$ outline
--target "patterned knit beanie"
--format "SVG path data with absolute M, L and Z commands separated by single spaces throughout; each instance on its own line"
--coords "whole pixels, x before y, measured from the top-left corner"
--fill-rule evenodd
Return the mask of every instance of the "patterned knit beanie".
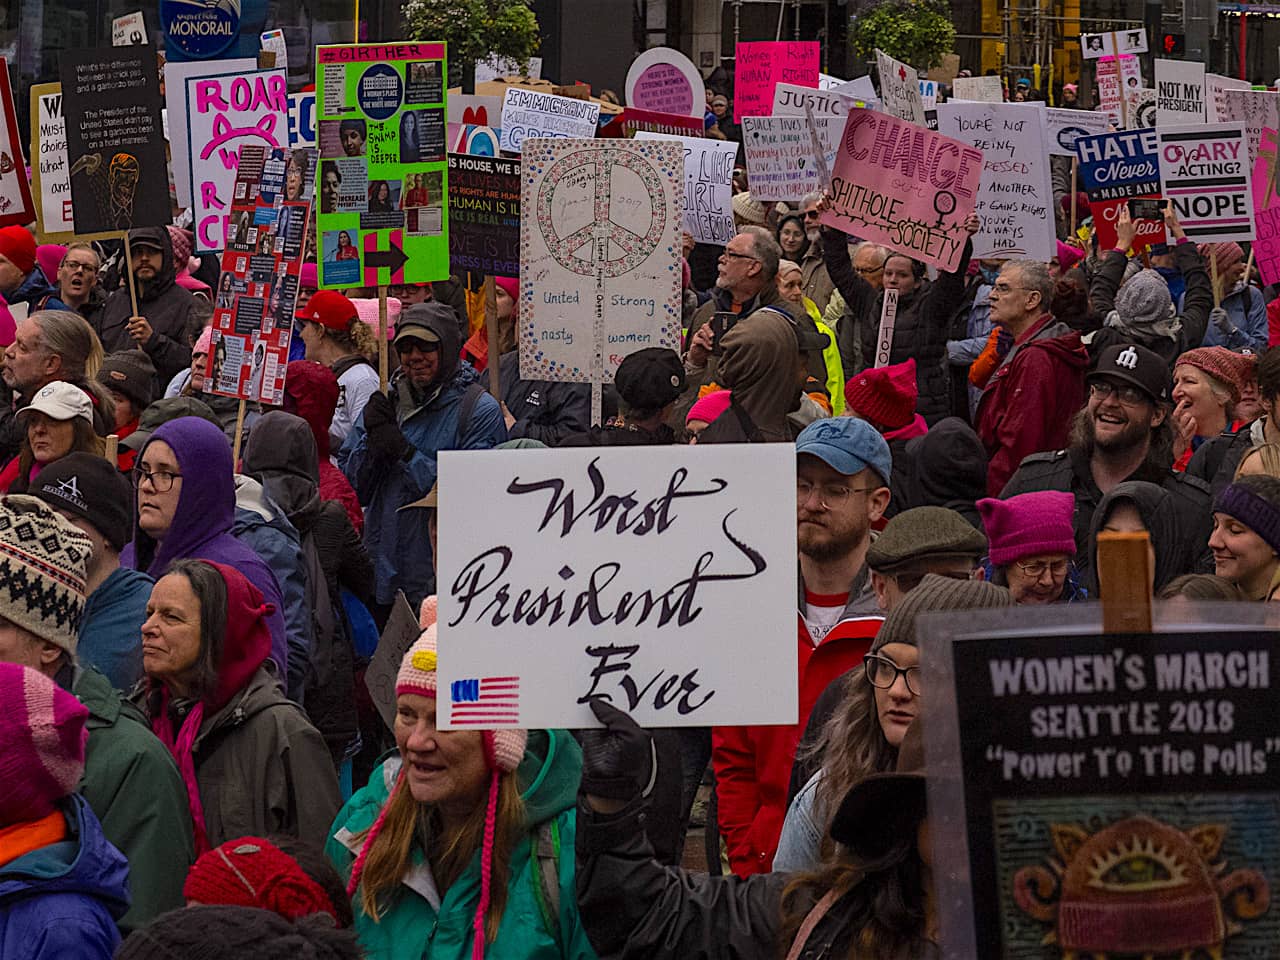
M 40 499 L 26 495 L 10 495 L 0 500 L 0 616 L 74 656 L 86 597 L 86 568 L 93 548 L 87 536 Z
M 74 792 L 84 770 L 88 711 L 75 697 L 60 688 L 40 672 L 14 663 L 0 663 L 0 828 L 37 820 L 52 813 L 58 801 Z
M 483 844 L 481 854 L 481 892 L 473 923 L 473 960 L 483 960 L 485 941 L 485 919 L 491 898 L 490 881 L 495 832 L 498 795 L 502 774 L 514 772 L 523 756 L 527 738 L 527 730 L 481 730 L 485 760 L 490 774 Z M 432 698 L 437 697 L 437 597 L 429 596 L 423 600 L 420 614 L 421 637 L 405 652 L 396 682 L 396 695 L 411 694 Z M 396 792 L 404 788 L 405 774 L 403 765 L 385 804 L 370 829 L 353 864 L 347 890 L 348 896 L 354 897 L 367 856 L 383 826 Z
M 184 900 L 202 904 L 253 907 L 268 910 L 290 921 L 323 912 L 337 921 L 338 916 L 332 901 L 321 886 L 303 871 L 298 862 L 267 840 L 258 837 L 246 836 L 229 841 L 199 857 L 189 872 L 183 888 Z
M 1190 366 L 1200 370 L 1212 377 L 1229 391 L 1232 403 L 1239 402 L 1243 388 L 1254 376 L 1253 366 L 1254 362 L 1253 358 L 1242 355 L 1220 346 L 1194 348 L 1179 355 L 1174 362 L 1175 371 L 1178 366 Z
M 1123 320 L 1134 326 L 1148 326 L 1170 318 L 1173 314 L 1172 299 L 1167 282 L 1159 273 L 1151 269 L 1143 269 L 1122 284 L 1114 300 L 1115 310 Z

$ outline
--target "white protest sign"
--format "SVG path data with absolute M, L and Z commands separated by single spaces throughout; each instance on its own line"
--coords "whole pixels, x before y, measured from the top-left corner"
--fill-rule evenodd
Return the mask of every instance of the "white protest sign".
M 883 293 L 882 306 L 877 341 L 877 350 L 875 362 L 875 367 L 883 367 L 888 365 L 890 358 L 896 321 L 896 317 L 899 295 L 897 290 L 884 289 Z
M 628 354 L 644 347 L 679 348 L 681 340 L 681 271 L 679 263 L 684 206 L 683 190 L 684 152 L 681 144 L 672 140 L 595 139 L 591 141 L 536 138 L 524 144 L 522 169 L 521 286 L 518 338 L 522 379 L 597 383 L 612 382 L 617 367 Z
M 814 158 L 807 120 L 802 116 L 781 116 L 777 117 L 743 117 L 742 129 L 748 174 L 753 198 L 764 201 L 797 201 L 820 187 L 820 172 Z M 829 169 L 834 163 L 845 120 L 835 117 L 817 117 L 814 122 L 822 142 L 826 147 L 824 159 Z
M 112 46 L 120 46 L 143 45 L 147 44 L 147 35 L 144 17 L 141 10 L 112 19 Z
M 1239 118 L 1228 115 L 1224 110 L 1225 105 L 1223 95 L 1226 91 L 1241 90 L 1247 91 L 1252 89 L 1251 84 L 1247 81 L 1206 72 L 1205 79 L 1206 119 L 1210 122 L 1228 122 Z
M 1047 108 L 1045 112 L 1046 134 L 1048 152 L 1052 155 L 1076 157 L 1075 142 L 1079 137 L 1096 135 L 1108 132 L 1109 121 L 1105 114 L 1068 108 Z
M 1196 242 L 1236 242 L 1254 239 L 1254 210 L 1247 142 L 1243 123 L 1172 126 L 1157 125 L 1158 149 L 1162 194 L 1172 203 L 1187 237 Z
M 189 148 L 188 150 L 186 83 L 189 78 L 248 71 L 256 69 L 256 58 L 237 58 L 228 60 L 206 61 L 166 61 L 164 68 L 165 92 L 168 130 L 175 132 L 169 136 L 170 152 L 170 163 L 178 204 L 181 208 L 190 208 L 191 204 Z
M 1225 89 L 1220 92 L 1219 122 L 1240 122 L 1244 124 L 1249 149 L 1250 169 L 1257 158 L 1263 128 L 1280 129 L 1280 93 L 1272 91 L 1261 91 L 1234 89 Z
M 732 211 L 732 178 L 737 148 L 737 143 L 703 138 L 677 137 L 640 130 L 636 135 L 635 140 L 672 140 L 680 143 L 684 150 L 684 228 L 696 241 L 723 246 L 736 234 Z
M 795 631 L 795 452 L 789 443 L 504 451 L 442 452 L 439 458 L 439 725 L 442 729 L 523 728 L 579 728 L 597 726 L 588 701 L 600 696 L 649 727 L 795 723 L 798 715 L 796 646 L 779 641 Z M 485 504 L 475 517 L 451 505 L 465 501 Z
M 705 86 L 701 74 L 693 63 L 679 51 L 668 47 L 656 47 L 644 51 L 636 57 L 628 71 L 625 83 L 626 106 L 654 112 L 701 118 L 705 115 Z
M 518 62 L 500 57 L 494 53 L 488 57 L 475 63 L 475 80 L 477 84 L 494 80 L 502 79 L 508 76 L 523 76 L 533 80 L 541 77 L 542 57 L 529 57 L 527 71 L 522 71 Z
M 1203 122 L 1205 118 L 1205 77 L 1204 64 L 1197 61 L 1168 60 L 1156 58 L 1155 63 L 1156 116 L 1158 126 Z
M 32 135 L 33 152 L 37 152 L 36 161 L 33 165 L 33 196 L 39 212 L 40 232 L 47 237 L 74 234 L 74 218 L 71 194 L 65 122 L 60 83 L 33 86 L 32 95 L 33 104 Z
M 275 57 L 274 68 L 287 69 L 288 65 L 288 52 L 283 30 L 278 28 L 261 33 L 260 37 L 261 49 L 265 52 L 272 53 Z
M 1140 54 L 1149 52 L 1147 35 L 1145 29 L 1130 29 L 1121 31 L 1080 35 L 1082 58 L 1086 60 L 1107 56 Z
M 1128 111 L 1129 129 L 1150 128 L 1156 126 L 1157 116 L 1157 94 L 1155 90 L 1150 88 L 1141 88 L 1128 94 Z
M 844 96 L 869 103 L 878 101 L 879 99 L 870 76 L 862 76 L 829 89 Z
M 851 104 L 850 99 L 836 92 L 829 92 L 780 82 L 775 87 L 772 116 L 804 116 L 806 104 L 811 108 L 815 116 L 846 117 Z
M 212 76 L 188 77 L 186 83 L 186 106 L 192 223 L 196 252 L 201 253 L 225 249 L 226 229 L 231 220 L 232 192 L 235 183 L 239 148 L 245 143 L 272 148 L 288 146 L 289 104 L 287 94 L 287 72 L 279 69 Z
M 837 77 L 819 72 L 819 78 L 818 89 L 823 90 L 830 90 L 843 85 L 847 82 Z
M 918 82 L 923 109 L 926 111 L 935 110 L 937 103 L 937 82 L 932 80 L 920 79 Z
M 974 259 L 1026 257 L 1048 261 L 1056 252 L 1055 222 L 1043 109 L 1039 103 L 986 104 L 982 103 L 946 103 L 938 106 L 939 132 L 974 146 L 983 152 L 983 168 L 975 211 L 982 221 L 980 232 L 973 237 Z
M 952 87 L 953 99 L 980 102 L 999 103 L 1004 101 L 1004 91 L 1000 76 L 991 75 L 975 77 L 957 77 L 953 82 Z
M 877 49 L 876 54 L 880 85 L 880 98 L 884 111 L 895 117 L 923 126 L 925 125 L 924 108 L 921 100 L 917 70 Z
M 530 138 L 593 138 L 596 132 L 601 105 L 590 101 L 558 96 L 513 86 L 506 89 L 501 118 L 500 150 L 520 153 L 523 140 Z

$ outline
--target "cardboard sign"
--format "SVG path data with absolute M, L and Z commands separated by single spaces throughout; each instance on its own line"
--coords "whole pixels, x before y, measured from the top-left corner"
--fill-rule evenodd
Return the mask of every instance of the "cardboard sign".
M 611 382 L 618 366 L 627 354 L 644 347 L 680 347 L 680 240 L 684 203 L 681 175 L 684 165 L 682 145 L 668 140 L 609 140 L 573 141 L 539 138 L 529 142 L 524 151 L 522 200 L 521 247 L 521 300 L 518 336 L 521 378 L 573 382 Z
M 154 46 L 147 45 L 60 51 L 60 72 L 75 229 L 76 234 L 95 234 L 148 226 L 166 226 L 173 220 L 167 184 L 169 180 L 160 112 L 160 93 Z
M 746 117 L 742 123 L 743 143 L 753 198 L 763 201 L 799 201 L 807 194 L 820 188 L 820 172 L 813 153 L 808 127 L 804 116 L 778 116 L 774 117 Z M 829 166 L 834 163 L 844 125 L 839 118 L 823 116 L 814 120 L 821 141 L 825 146 L 824 158 Z
M 883 367 L 889 364 L 892 349 L 899 295 L 897 290 L 884 289 L 883 293 L 881 313 L 877 337 L 877 349 L 874 367 Z
M 492 54 L 487 58 L 476 62 L 475 69 L 475 80 L 476 84 L 502 79 L 509 76 L 522 76 L 532 79 L 541 78 L 543 58 L 539 57 L 529 57 L 527 70 L 522 71 L 518 62 Z
M 226 245 L 214 305 L 209 371 L 204 380 L 205 392 L 277 406 L 283 402 L 283 392 L 301 268 L 307 243 L 316 157 L 315 149 L 290 150 L 247 144 L 240 147 L 231 197 L 233 202 Z
M 1127 30 L 1103 33 L 1081 34 L 1080 39 L 1083 59 L 1087 60 L 1120 55 L 1134 55 L 1148 52 L 1148 41 L 1146 31 L 1142 29 Z
M 985 104 L 979 103 L 947 103 L 938 108 L 939 132 L 971 145 L 983 154 L 981 185 L 974 209 L 981 219 L 981 230 L 973 238 L 975 258 L 1007 258 L 1026 257 L 1047 261 L 1056 253 L 1055 222 L 1043 111 L 1038 103 Z
M 1280 128 L 1280 93 L 1272 91 L 1262 91 L 1231 89 L 1223 89 L 1218 95 L 1218 122 L 1242 122 L 1245 128 L 1251 165 L 1257 159 L 1261 134 L 1264 128 Z
M 1103 114 L 1095 112 L 1064 108 L 1049 108 L 1044 111 L 1048 152 L 1052 155 L 1076 157 L 1075 143 L 1081 137 L 1099 135 L 1108 131 L 1109 119 Z
M 732 179 L 737 147 L 737 143 L 700 138 L 677 138 L 661 137 L 661 139 L 678 139 L 684 151 L 684 229 L 698 242 L 724 246 L 736 233 L 732 210 Z M 660 139 L 657 134 L 639 133 L 636 140 Z
M 1097 610 L 1051 615 L 1008 611 L 922 618 L 920 661 L 927 690 L 924 720 L 929 822 L 941 928 L 948 931 L 940 956 L 946 960 L 968 958 L 1266 956 L 1280 935 L 1280 918 L 1264 909 L 1280 871 L 1280 723 L 1272 707 L 1280 677 L 1276 630 L 1251 610 L 1231 611 L 1226 604 L 1196 604 L 1205 610 L 1153 633 L 1104 633 Z
M 702 75 L 690 60 L 679 51 L 668 47 L 656 47 L 644 51 L 636 57 L 628 71 L 625 84 L 626 106 L 657 113 L 674 114 L 701 119 L 705 112 L 705 95 Z
M 956 77 L 952 85 L 953 99 L 980 102 L 1000 103 L 1004 101 L 1004 90 L 1000 76 L 989 75 L 977 77 Z
M 1231 115 L 1229 111 L 1224 110 L 1223 94 L 1228 91 L 1239 90 L 1247 91 L 1252 89 L 1249 81 L 1206 72 L 1205 77 L 1207 119 L 1211 122 L 1228 122 L 1242 118 Z
M 1154 129 L 1133 130 L 1078 138 L 1079 180 L 1088 197 L 1100 249 L 1107 250 L 1116 245 L 1115 220 L 1121 207 L 1131 198 L 1157 198 L 1160 193 L 1160 176 L 1157 133 Z M 1154 242 L 1165 242 L 1165 229 L 1162 221 L 1139 220 L 1134 247 L 1139 250 Z
M 166 61 L 164 68 L 165 109 L 170 131 L 174 132 L 170 139 L 170 154 L 174 184 L 178 205 L 183 208 L 190 208 L 192 201 L 190 187 L 191 182 L 188 137 L 182 134 L 187 130 L 186 91 L 187 80 L 196 77 L 249 72 L 257 69 L 255 58 L 234 58 L 220 61 Z
M 1252 247 L 1264 284 L 1280 283 L 1280 190 L 1276 187 L 1278 138 L 1276 127 L 1268 127 L 1261 132 L 1259 153 L 1252 169 L 1251 187 L 1254 201 L 1256 239 Z
M 876 53 L 878 72 L 880 80 L 880 98 L 884 112 L 899 119 L 920 125 L 925 125 L 924 107 L 921 99 L 917 73 L 914 67 L 897 60 L 877 49 Z
M 231 219 L 232 191 L 235 184 L 237 156 L 240 145 L 250 144 L 272 149 L 288 146 L 287 71 L 271 70 L 188 78 L 186 103 L 192 223 L 197 253 L 224 250 Z
M 466 452 L 442 452 L 439 459 L 439 726 L 444 729 L 580 727 L 596 726 L 588 701 L 603 697 L 646 726 L 794 723 L 798 717 L 795 646 L 777 642 L 794 624 L 796 514 L 792 508 L 761 510 L 759 504 L 791 501 L 795 483 L 795 453 L 788 444 L 760 444 Z M 486 504 L 474 517 L 444 506 L 465 499 Z
M 1205 117 L 1205 72 L 1203 63 L 1196 61 L 1168 60 L 1156 58 L 1155 62 L 1156 120 L 1159 126 L 1204 122 Z
M 872 110 L 851 109 L 832 171 L 832 205 L 820 221 L 846 233 L 884 246 L 945 270 L 956 269 L 968 236 L 963 225 L 976 204 L 982 172 L 983 153 L 970 145 Z
M 601 105 L 590 101 L 558 96 L 515 86 L 506 88 L 501 117 L 501 150 L 515 153 L 521 152 L 523 140 L 530 138 L 594 138 L 598 122 Z
M 112 46 L 146 45 L 148 41 L 144 17 L 140 10 L 112 19 Z
M 444 43 L 415 42 L 317 47 L 317 85 L 319 166 L 317 228 L 320 285 L 324 288 L 422 283 L 449 277 L 445 79 L 448 74 Z
M 372 701 L 388 728 L 393 731 L 396 713 L 396 681 L 404 655 L 421 634 L 418 617 L 408 602 L 402 591 L 397 591 L 387 623 L 365 673 L 365 683 Z
M 776 83 L 786 83 L 817 89 L 818 82 L 820 43 L 808 41 L 759 42 L 739 42 L 736 47 L 734 101 L 734 122 L 741 123 L 746 116 L 769 116 L 772 107 Z
M 450 267 L 452 272 L 460 274 L 473 271 L 492 276 L 517 277 L 520 269 L 520 221 L 521 177 L 519 160 L 449 154 Z
M 275 29 L 263 32 L 260 36 L 261 50 L 273 54 L 275 58 L 274 67 L 280 69 L 288 69 L 288 52 L 283 29 Z
M 835 92 L 823 91 L 791 84 L 779 83 L 775 89 L 771 116 L 804 116 L 806 106 L 810 107 L 815 117 L 845 117 L 855 100 Z
M 1251 240 L 1254 234 L 1251 174 L 1243 124 L 1199 124 L 1190 126 L 1162 126 L 1157 127 L 1162 194 L 1171 201 L 1187 237 L 1197 242 Z

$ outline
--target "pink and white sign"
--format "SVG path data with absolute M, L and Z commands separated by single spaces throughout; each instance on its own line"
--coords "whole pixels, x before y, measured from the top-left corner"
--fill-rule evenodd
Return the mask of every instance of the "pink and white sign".
M 288 147 L 288 113 L 287 71 L 265 70 L 187 78 L 186 103 L 192 222 L 198 253 L 225 250 L 240 148 L 246 144 L 271 148 Z
M 625 84 L 626 103 L 629 107 L 659 113 L 701 118 L 705 112 L 704 84 L 700 73 L 690 60 L 677 50 L 665 47 L 658 47 L 644 51 L 633 62 L 628 72 Z
M 736 48 L 734 102 L 734 121 L 740 123 L 745 116 L 767 117 L 772 113 L 775 85 L 780 82 L 817 89 L 819 72 L 819 43 L 807 41 L 762 42 L 739 42 Z
M 1280 192 L 1276 185 L 1277 148 L 1280 137 L 1275 129 L 1263 128 L 1257 158 L 1253 166 L 1251 184 L 1254 205 L 1256 237 L 1252 246 L 1256 263 L 1265 284 L 1280 283 Z
M 880 244 L 948 271 L 958 266 L 967 236 L 963 223 L 975 209 L 983 168 L 983 152 L 970 145 L 885 114 L 865 109 L 852 109 L 848 117 L 832 173 L 832 207 L 822 215 L 822 222 L 859 238 Z

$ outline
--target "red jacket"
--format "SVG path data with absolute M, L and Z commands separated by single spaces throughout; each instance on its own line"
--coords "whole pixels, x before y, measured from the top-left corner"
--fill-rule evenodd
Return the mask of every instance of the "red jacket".
M 770 872 L 786 811 L 790 776 L 795 751 L 816 700 L 831 681 L 860 664 L 883 621 L 870 588 L 865 566 L 855 583 L 841 620 L 815 649 L 801 613 L 798 617 L 798 641 L 799 715 L 796 725 L 713 727 L 712 740 L 719 827 L 727 847 L 731 869 L 739 876 Z
M 1072 419 L 1084 403 L 1084 377 L 1090 360 L 1079 334 L 1045 314 L 1013 347 L 987 384 L 978 405 L 976 429 L 990 458 L 987 487 L 989 496 L 997 497 L 1027 455 L 1066 447 Z

